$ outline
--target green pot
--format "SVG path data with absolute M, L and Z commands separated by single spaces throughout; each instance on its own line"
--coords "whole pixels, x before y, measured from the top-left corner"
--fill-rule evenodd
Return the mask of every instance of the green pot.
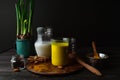
M 21 40 L 23 39 L 17 39 L 16 42 L 16 51 L 18 55 L 21 55 L 25 57 L 29 57 L 30 55 L 30 49 L 31 49 L 30 45 L 30 41 L 26 39 Z

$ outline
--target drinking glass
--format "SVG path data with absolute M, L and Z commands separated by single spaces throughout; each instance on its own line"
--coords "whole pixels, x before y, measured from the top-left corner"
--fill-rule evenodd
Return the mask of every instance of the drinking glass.
M 69 42 L 68 41 L 61 39 L 52 39 L 51 44 L 51 60 L 53 65 L 56 66 L 64 66 L 68 64 L 68 56 L 69 52 L 68 54 Z

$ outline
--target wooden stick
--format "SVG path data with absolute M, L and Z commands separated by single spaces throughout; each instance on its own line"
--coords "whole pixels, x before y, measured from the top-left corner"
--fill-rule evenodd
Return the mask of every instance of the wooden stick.
M 89 65 L 80 59 L 81 58 L 76 57 L 76 60 L 83 66 L 90 71 L 98 76 L 102 76 L 102 73 L 97 69 L 92 66 Z
M 99 59 L 99 56 L 96 49 L 95 43 L 96 42 L 92 41 L 93 52 L 94 56 L 92 56 L 96 59 Z

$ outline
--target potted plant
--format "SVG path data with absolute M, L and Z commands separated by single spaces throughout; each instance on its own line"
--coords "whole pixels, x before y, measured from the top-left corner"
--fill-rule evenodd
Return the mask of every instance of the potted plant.
M 30 54 L 30 40 L 32 33 L 32 27 L 31 26 L 33 14 L 33 1 L 35 0 L 17 0 L 16 4 L 15 2 L 16 16 L 17 29 L 16 34 L 16 48 L 17 54 L 22 55 L 25 57 L 28 57 Z

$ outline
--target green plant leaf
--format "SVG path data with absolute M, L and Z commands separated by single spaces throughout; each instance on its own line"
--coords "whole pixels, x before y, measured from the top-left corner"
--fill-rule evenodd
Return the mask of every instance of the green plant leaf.
M 22 35 L 22 38 L 31 32 L 31 24 L 33 12 L 33 0 L 18 0 L 16 4 L 15 2 L 16 13 L 17 27 L 17 37 L 18 35 L 20 39 Z

